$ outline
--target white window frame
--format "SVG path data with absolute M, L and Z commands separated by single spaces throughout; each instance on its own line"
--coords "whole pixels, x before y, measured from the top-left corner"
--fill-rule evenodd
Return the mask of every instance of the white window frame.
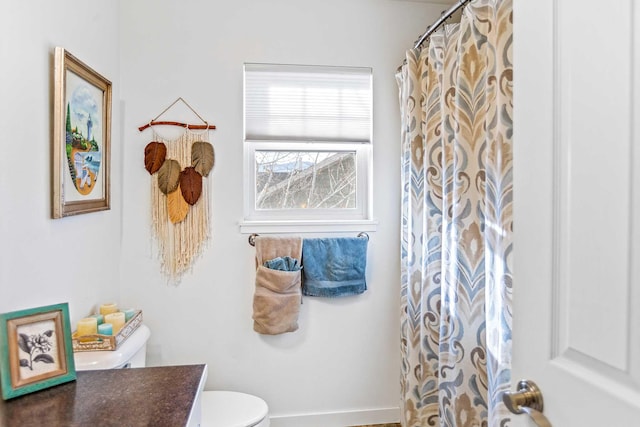
M 326 231 L 330 232 L 375 231 L 377 223 L 372 219 L 372 171 L 373 167 L 372 150 L 372 129 L 369 130 L 369 142 L 312 141 L 272 140 L 246 139 L 246 129 L 243 129 L 244 141 L 244 201 L 243 205 L 244 217 L 239 226 L 242 233 Z M 257 151 L 286 151 L 290 152 L 305 151 L 355 152 L 356 162 L 356 208 L 349 209 L 256 209 L 256 176 L 255 155 Z M 246 106 L 243 104 L 243 118 L 246 126 Z

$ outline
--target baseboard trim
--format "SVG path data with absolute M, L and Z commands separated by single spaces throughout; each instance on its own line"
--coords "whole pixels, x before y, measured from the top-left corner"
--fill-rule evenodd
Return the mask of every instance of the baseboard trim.
M 400 419 L 400 411 L 399 407 L 389 408 L 323 413 L 302 414 L 288 415 L 272 415 L 270 418 L 270 427 L 344 427 L 364 425 L 394 423 L 398 423 Z

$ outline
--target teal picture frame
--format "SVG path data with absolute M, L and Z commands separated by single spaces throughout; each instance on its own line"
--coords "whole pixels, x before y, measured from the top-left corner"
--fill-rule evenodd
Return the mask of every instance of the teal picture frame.
M 2 398 L 6 400 L 64 383 L 75 380 L 76 375 L 71 336 L 68 303 L 56 304 L 0 314 L 0 383 L 2 391 Z

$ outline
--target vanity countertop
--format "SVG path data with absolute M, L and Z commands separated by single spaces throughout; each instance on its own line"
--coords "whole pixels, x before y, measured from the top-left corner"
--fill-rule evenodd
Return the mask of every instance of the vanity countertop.
M 77 380 L 9 400 L 0 402 L 0 426 L 96 426 L 130 426 L 181 427 L 187 425 L 197 396 L 206 375 L 206 365 L 172 366 L 88 371 L 77 372 Z

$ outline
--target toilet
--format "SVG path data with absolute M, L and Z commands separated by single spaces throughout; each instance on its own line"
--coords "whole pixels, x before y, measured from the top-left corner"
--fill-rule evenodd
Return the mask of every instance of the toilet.
M 124 341 L 114 351 L 100 351 L 74 352 L 74 359 L 76 371 L 109 369 L 130 368 L 138 368 L 146 366 L 146 350 L 147 342 L 150 336 L 150 330 L 146 325 L 142 324 Z
M 255 396 L 243 393 L 230 391 L 206 391 L 202 393 L 201 401 L 202 409 L 201 421 L 202 419 L 201 427 L 268 427 L 270 423 L 268 415 L 268 407 L 265 401 Z
M 243 393 L 231 391 L 203 391 L 195 405 L 201 405 L 201 427 L 269 427 L 268 406 L 265 401 L 255 396 Z M 74 353 L 76 371 L 91 370 L 129 368 L 140 368 L 146 366 L 146 346 L 151 332 L 146 325 L 142 324 L 114 351 L 101 351 L 79 352 Z

